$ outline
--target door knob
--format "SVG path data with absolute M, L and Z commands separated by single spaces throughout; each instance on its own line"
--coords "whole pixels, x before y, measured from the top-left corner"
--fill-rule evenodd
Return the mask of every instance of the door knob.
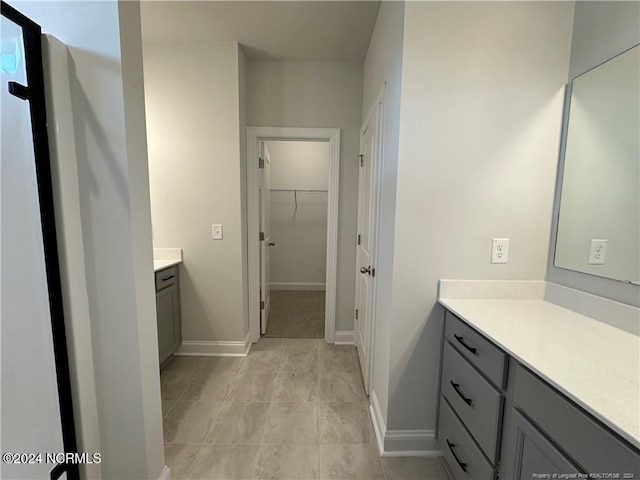
M 268 245 L 268 246 L 272 247 L 270 246 L 274 246 L 277 244 L 273 242 L 269 242 Z
M 360 269 L 360 273 L 364 274 L 368 274 L 371 275 L 371 266 L 367 266 L 369 267 L 361 267 Z

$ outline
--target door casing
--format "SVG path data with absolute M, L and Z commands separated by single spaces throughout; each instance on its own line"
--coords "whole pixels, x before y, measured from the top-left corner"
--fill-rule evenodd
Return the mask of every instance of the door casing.
M 332 128 L 257 127 L 247 127 L 247 224 L 248 244 L 247 261 L 249 330 L 252 343 L 260 341 L 260 251 L 259 228 L 259 193 L 260 171 L 258 164 L 260 141 L 302 141 L 329 142 L 329 171 L 327 229 L 326 293 L 325 298 L 325 342 L 334 344 L 335 338 L 337 272 L 339 176 L 340 152 L 340 129 Z

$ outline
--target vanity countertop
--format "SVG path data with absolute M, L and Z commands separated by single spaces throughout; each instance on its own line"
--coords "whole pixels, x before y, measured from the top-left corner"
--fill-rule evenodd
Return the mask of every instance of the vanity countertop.
M 182 263 L 183 259 L 182 250 L 181 248 L 154 248 L 153 251 L 154 268 L 154 272 L 157 272 L 166 268 Z
M 438 302 L 504 350 L 634 445 L 640 449 L 640 337 L 541 299 L 476 299 L 440 298 Z
M 154 259 L 154 272 L 158 272 L 159 271 L 178 264 L 182 263 L 182 259 L 164 260 L 160 260 Z

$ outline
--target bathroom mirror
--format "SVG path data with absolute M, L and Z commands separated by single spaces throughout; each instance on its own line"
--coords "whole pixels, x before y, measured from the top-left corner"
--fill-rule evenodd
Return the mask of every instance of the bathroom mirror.
M 640 46 L 636 46 L 573 79 L 569 86 L 567 107 L 569 116 L 565 114 L 562 182 L 554 266 L 640 285 Z

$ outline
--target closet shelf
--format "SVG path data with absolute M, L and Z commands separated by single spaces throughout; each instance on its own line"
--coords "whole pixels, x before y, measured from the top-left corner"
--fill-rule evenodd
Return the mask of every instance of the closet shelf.
M 296 211 L 298 207 L 297 196 L 298 193 L 328 193 L 328 190 L 316 189 L 270 189 L 270 191 L 275 192 L 293 192 L 294 194 L 295 207 Z

